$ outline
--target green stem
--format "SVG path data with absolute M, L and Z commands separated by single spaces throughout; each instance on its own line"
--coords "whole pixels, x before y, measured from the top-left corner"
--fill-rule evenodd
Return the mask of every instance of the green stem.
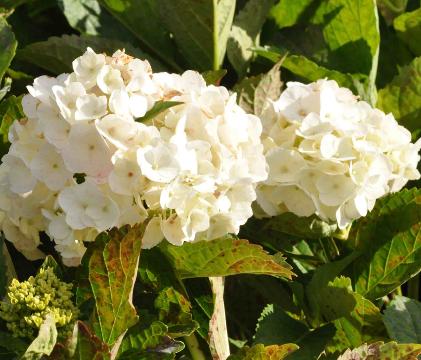
M 420 275 L 417 275 L 408 281 L 408 297 L 413 299 L 417 300 L 419 299 L 420 287 Z
M 206 360 L 206 358 L 200 347 L 199 343 L 194 333 L 189 336 L 184 336 L 184 340 L 193 360 Z

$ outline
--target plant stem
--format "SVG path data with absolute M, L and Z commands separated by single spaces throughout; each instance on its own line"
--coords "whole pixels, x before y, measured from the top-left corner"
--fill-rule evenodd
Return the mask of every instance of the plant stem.
M 408 281 L 408 297 L 413 299 L 417 300 L 419 299 L 420 283 L 420 275 L 417 275 Z
M 201 349 L 198 341 L 194 333 L 189 336 L 184 336 L 184 340 L 193 360 L 206 360 L 206 358 Z
M 226 360 L 230 354 L 229 341 L 227 329 L 226 316 L 224 300 L 224 277 L 208 277 L 211 284 L 214 300 L 214 310 L 209 327 L 209 341 L 211 352 L 214 358 L 222 360 Z

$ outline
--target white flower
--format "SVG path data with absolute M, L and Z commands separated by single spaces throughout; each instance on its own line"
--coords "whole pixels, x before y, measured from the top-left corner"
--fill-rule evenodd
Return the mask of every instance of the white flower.
M 114 68 L 110 65 L 104 65 L 101 69 L 98 74 L 97 79 L 97 84 L 103 93 L 107 94 L 111 94 L 115 90 L 119 90 L 123 88 L 124 84 L 123 79 L 119 70 Z
M 137 152 L 137 160 L 143 176 L 153 181 L 161 183 L 168 183 L 176 177 L 180 169 L 180 165 L 174 155 L 177 149 L 175 145 L 167 144 L 161 142 L 155 147 L 150 145 L 140 149 Z
M 98 73 L 102 68 L 105 64 L 105 56 L 102 54 L 96 54 L 92 49 L 88 47 L 85 53 L 80 57 L 74 60 L 72 64 L 73 66 L 74 72 L 79 81 L 83 83 L 85 87 L 90 88 L 96 85 L 96 80 Z
M 77 123 L 71 129 L 67 145 L 61 150 L 64 162 L 67 168 L 73 173 L 84 173 L 100 180 L 106 178 L 112 169 L 111 156 L 111 151 L 105 141 L 97 131 L 93 124 L 85 123 Z
M 223 87 L 207 86 L 203 77 L 195 71 L 188 71 L 181 75 L 165 73 L 154 74 L 148 62 L 133 58 L 122 51 L 116 51 L 111 57 L 96 53 L 89 47 L 84 54 L 72 62 L 74 72 L 53 78 L 45 76 L 35 79 L 22 101 L 25 117 L 11 124 L 9 135 L 11 146 L 0 167 L 0 228 L 24 255 L 31 259 L 43 255 L 38 249 L 40 231 L 48 235 L 67 266 L 78 266 L 86 249 L 84 242 L 93 241 L 99 233 L 113 227 L 132 226 L 149 220 L 141 247 L 150 249 L 165 238 L 172 244 L 180 245 L 184 242 L 212 239 L 231 233 L 236 233 L 252 214 L 251 204 L 256 198 L 256 183 L 267 178 L 267 166 L 261 139 L 262 127 L 259 118 L 243 111 L 236 103 L 236 96 Z M 159 101 L 176 101 L 180 103 L 147 120 L 141 118 Z M 291 165 L 300 162 L 298 151 L 291 159 Z M 412 149 L 408 149 L 405 158 L 413 158 Z M 409 169 L 398 170 L 412 176 Z
M 31 162 L 30 167 L 32 174 L 40 181 L 45 183 L 47 187 L 54 191 L 62 189 L 71 178 L 72 180 L 72 174 L 65 166 L 62 157 L 57 153 L 52 145 L 45 144 Z
M 97 119 L 103 116 L 107 113 L 107 98 L 104 96 L 97 96 L 93 94 L 86 94 L 88 95 L 80 96 L 76 101 L 76 105 L 75 120 L 86 120 Z
M 287 88 L 277 101 L 268 101 L 262 114 L 263 138 L 269 170 L 268 180 L 259 184 L 257 201 L 261 208 L 267 215 L 272 216 L 289 211 L 301 216 L 316 214 L 325 220 L 337 222 L 340 228 L 346 227 L 354 220 L 367 214 L 373 207 L 377 199 L 390 192 L 399 191 L 409 180 L 418 179 L 420 175 L 417 169 L 421 140 L 414 144 L 410 143 L 411 137 L 409 131 L 397 124 L 392 114 L 385 115 L 383 112 L 356 98 L 348 89 L 340 88 L 335 81 L 320 80 L 312 84 L 288 83 Z
M 61 191 L 58 197 L 58 204 L 64 212 L 66 216 L 66 222 L 72 229 L 79 230 L 91 227 L 95 228 L 100 232 L 115 226 L 118 220 L 119 214 L 118 207 L 112 199 L 104 195 L 96 185 L 91 180 L 87 179 L 84 183 L 75 185 L 68 187 Z

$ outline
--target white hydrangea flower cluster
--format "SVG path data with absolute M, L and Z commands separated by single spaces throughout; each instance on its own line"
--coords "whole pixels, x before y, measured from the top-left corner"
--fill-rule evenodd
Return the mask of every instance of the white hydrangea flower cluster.
M 411 143 L 411 133 L 397 123 L 392 114 L 386 114 L 354 96 L 349 89 L 339 87 L 335 81 L 321 80 L 307 85 L 291 81 L 277 101 L 267 103 L 262 117 L 263 129 L 263 139 L 266 157 L 269 167 L 269 177 L 257 188 L 258 203 L 265 214 L 271 216 L 289 211 L 301 216 L 309 216 L 315 214 L 327 221 L 336 221 L 342 230 L 354 220 L 366 215 L 374 206 L 376 200 L 388 193 L 399 191 L 410 180 L 418 179 L 420 175 L 417 169 L 421 139 L 416 144 Z
M 148 62 L 133 58 L 118 50 L 111 58 L 88 48 L 84 55 L 73 61 L 73 73 L 60 75 L 56 78 L 42 76 L 36 79 L 22 102 L 26 118 L 14 122 L 9 135 L 11 146 L 0 167 L 0 192 L 1 228 L 7 238 L 28 258 L 34 259 L 43 255 L 37 247 L 40 243 L 39 232 L 46 232 L 54 242 L 66 265 L 78 265 L 85 250 L 84 241 L 93 241 L 98 233 L 116 226 L 133 225 L 151 217 L 142 245 L 147 248 L 154 246 L 165 237 L 171 243 L 180 245 L 185 241 L 216 238 L 227 233 L 238 233 L 240 226 L 252 215 L 251 204 L 256 198 L 256 183 L 267 178 L 266 164 L 260 137 L 262 129 L 260 119 L 244 112 L 236 103 L 236 95 L 230 95 L 225 87 L 207 86 L 202 76 L 196 72 L 188 71 L 181 75 L 153 72 Z M 168 109 L 145 123 L 135 120 L 142 117 L 160 101 L 176 101 L 182 103 Z

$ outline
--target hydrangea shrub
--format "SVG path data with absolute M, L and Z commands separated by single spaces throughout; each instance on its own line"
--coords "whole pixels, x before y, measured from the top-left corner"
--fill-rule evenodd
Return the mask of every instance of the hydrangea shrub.
M 21 0 L 0 2 L 0 360 L 132 360 L 136 359 L 301 360 L 415 360 L 421 355 L 420 300 L 421 241 L 420 138 L 421 97 L 420 4 L 414 0 L 178 0 Z

